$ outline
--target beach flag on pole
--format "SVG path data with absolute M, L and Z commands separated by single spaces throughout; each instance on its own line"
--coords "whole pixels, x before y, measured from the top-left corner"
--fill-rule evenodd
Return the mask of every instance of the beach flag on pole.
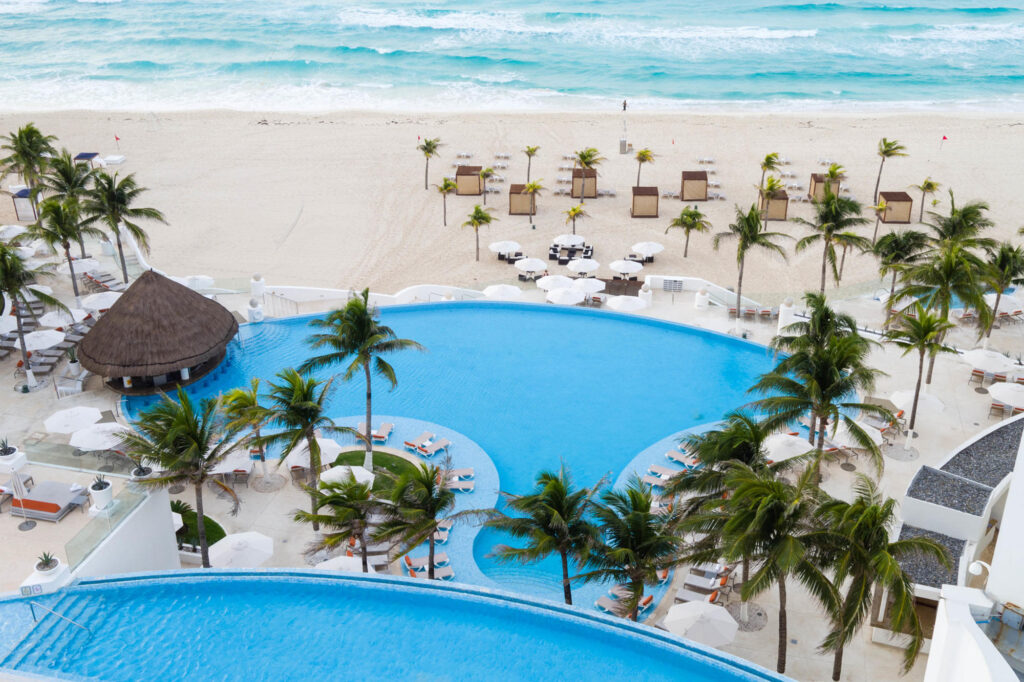
M 941 150 L 944 143 L 944 142 L 948 140 L 948 138 L 945 134 L 944 136 L 943 134 L 942 139 L 940 142 L 940 150 Z
M 118 151 L 119 151 L 119 145 L 120 137 L 115 134 L 114 136 Z

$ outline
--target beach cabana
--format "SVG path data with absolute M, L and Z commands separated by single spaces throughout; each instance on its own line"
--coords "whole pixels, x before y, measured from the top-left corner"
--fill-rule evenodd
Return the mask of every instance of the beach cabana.
M 12 197 L 17 221 L 24 222 L 34 222 L 37 218 L 34 205 L 28 188 L 24 188 L 13 192 Z
M 765 213 L 766 219 L 772 221 L 785 221 L 788 217 L 788 193 L 784 190 L 777 190 L 767 197 L 762 189 L 759 193 L 759 210 Z
M 631 216 L 634 218 L 657 218 L 659 214 L 658 207 L 659 198 L 657 187 L 643 186 L 634 186 L 632 189 L 632 199 Z
M 534 194 L 527 194 L 522 191 L 526 188 L 524 184 L 511 184 L 509 190 L 509 215 L 532 215 L 536 213 L 536 198 Z
M 907 193 L 902 191 L 894 192 L 879 192 L 879 200 L 885 202 L 886 207 L 880 221 L 884 223 L 906 224 L 911 222 L 912 208 L 913 201 L 911 196 Z
M 697 171 L 683 171 L 682 174 L 680 198 L 684 201 L 706 201 L 708 198 L 708 175 L 706 171 L 699 170 Z
M 834 195 L 839 195 L 841 182 L 837 179 L 827 182 L 824 174 L 820 173 L 812 173 L 810 177 L 808 196 L 812 201 L 823 201 L 825 197 L 825 188 L 827 184 Z
M 456 172 L 456 194 L 460 196 L 475 195 L 482 195 L 484 187 L 483 179 L 480 176 L 482 166 L 459 166 Z
M 581 182 L 583 187 L 584 198 L 597 198 L 597 173 L 596 169 L 590 168 L 575 168 L 572 173 L 572 184 L 571 197 L 580 198 Z
M 107 386 L 121 393 L 143 394 L 172 389 L 195 381 L 215 368 L 224 358 L 226 346 L 237 334 L 238 324 L 234 316 L 221 304 L 153 271 L 147 271 L 141 275 L 95 324 L 79 345 L 78 356 L 83 368 L 107 378 Z

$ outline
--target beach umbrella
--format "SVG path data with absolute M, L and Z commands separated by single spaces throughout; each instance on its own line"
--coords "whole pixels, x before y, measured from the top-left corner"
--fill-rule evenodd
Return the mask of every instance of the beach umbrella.
M 577 305 L 585 300 L 586 294 L 583 292 L 575 289 L 567 288 L 557 288 L 549 291 L 545 297 L 548 302 L 560 305 Z
M 91 425 L 73 432 L 69 442 L 72 447 L 87 451 L 109 450 L 122 447 L 124 437 L 130 430 L 127 426 L 112 422 L 105 422 Z
M 525 258 L 515 262 L 514 266 L 519 270 L 526 273 L 533 273 L 545 270 L 547 266 L 546 262 L 537 258 Z
M 584 292 L 586 294 L 594 294 L 605 290 L 606 284 L 604 281 L 594 278 L 584 278 L 573 280 L 572 289 Z
M 518 242 L 510 240 L 504 240 L 502 241 L 497 241 L 490 244 L 488 248 L 492 253 L 501 254 L 517 253 L 521 248 L 521 246 Z
M 316 440 L 320 448 L 321 464 L 326 464 L 334 462 L 337 457 L 343 450 L 342 446 L 332 439 L 317 436 Z M 297 466 L 308 468 L 310 465 L 309 450 L 304 440 L 303 444 L 296 448 L 286 456 L 282 465 L 290 467 Z
M 1009 370 L 1014 367 L 1014 361 L 1007 356 L 992 350 L 979 348 L 965 352 L 961 355 L 961 359 L 969 364 L 974 368 L 990 373 L 1004 372 Z
M 554 238 L 552 243 L 560 247 L 579 247 L 585 244 L 585 238 L 577 234 L 560 234 Z
M 859 444 L 850 430 L 845 420 L 841 420 L 837 426 L 834 434 L 830 436 L 826 432 L 826 438 L 834 445 L 841 448 L 856 449 L 861 449 L 863 446 Z M 855 420 L 854 423 L 862 429 L 876 446 L 883 443 L 882 435 L 880 430 L 865 423 Z
M 607 303 L 608 307 L 614 310 L 624 312 L 633 312 L 641 310 L 647 307 L 647 303 L 637 297 L 631 296 L 614 296 L 609 299 Z
M 89 295 L 82 299 L 82 305 L 85 309 L 92 310 L 102 310 L 109 309 L 120 297 L 122 293 L 110 291 L 106 291 Z
M 61 327 L 82 321 L 89 313 L 83 309 L 75 308 L 70 308 L 67 312 L 59 310 L 48 312 L 38 318 L 39 325 L 50 327 Z
M 0 334 L 6 334 L 17 329 L 17 318 L 12 315 L 2 315 L 0 318 Z
M 65 337 L 65 333 L 54 330 L 42 330 L 28 333 L 24 335 L 24 339 L 25 349 L 29 351 L 36 351 L 50 348 L 62 342 Z
M 541 289 L 548 291 L 556 289 L 563 289 L 571 287 L 574 281 L 573 279 L 562 275 L 547 275 L 537 280 L 536 285 Z
M 919 413 L 923 411 L 943 412 L 944 408 L 944 403 L 938 398 L 933 395 L 922 390 L 919 397 L 918 406 Z M 914 391 L 912 390 L 894 392 L 890 397 L 891 402 L 897 406 L 899 410 L 909 413 L 913 405 Z
M 351 572 L 362 572 L 363 570 L 361 558 L 353 556 L 344 555 L 340 555 L 316 564 L 314 568 L 325 570 L 333 570 Z
M 786 434 L 773 434 L 765 439 L 763 444 L 767 454 L 767 458 L 776 463 L 788 460 L 805 454 L 814 449 L 814 446 L 810 444 L 807 440 L 799 437 Z
M 5 241 L 9 241 L 27 232 L 27 228 L 23 226 L 11 224 L 9 225 L 0 226 L 0 240 Z
M 218 568 L 256 568 L 265 563 L 273 554 L 274 543 L 272 538 L 257 532 L 252 531 L 227 535 L 222 539 L 209 547 L 209 557 L 211 566 Z
M 997 383 L 989 386 L 989 394 L 996 400 L 1015 408 L 1024 407 L 1024 385 L 1007 383 Z
M 579 258 L 570 261 L 567 266 L 569 270 L 580 274 L 592 272 L 598 269 L 600 265 L 599 261 L 587 258 Z
M 700 601 L 674 605 L 670 608 L 663 621 L 663 626 L 671 633 L 713 647 L 723 646 L 732 642 L 738 630 L 738 624 L 725 608 L 718 605 Z
M 30 246 L 20 246 L 13 249 L 21 259 L 24 260 L 32 258 L 35 254 L 35 249 Z
M 11 491 L 14 497 L 20 502 L 29 496 L 20 474 L 16 472 L 20 465 L 12 472 L 11 481 L 13 490 Z M 22 531 L 30 530 L 36 526 L 36 521 L 24 517 L 25 512 L 22 510 L 23 521 L 18 525 L 18 529 Z M 16 516 L 16 513 L 12 507 L 11 514 Z M 22 464 L 26 461 L 22 458 Z
M 23 288 L 23 292 L 29 300 L 35 300 L 35 296 L 33 292 L 36 292 L 52 296 L 53 292 L 52 286 L 32 284 L 27 287 Z
M 1016 291 L 1011 293 L 1005 293 L 999 297 L 999 309 L 995 312 L 1006 312 L 1015 310 L 1024 307 L 1024 301 L 1016 297 Z M 997 293 L 984 294 L 984 300 L 990 307 L 994 307 L 996 303 Z
M 92 271 L 100 268 L 100 263 L 96 260 L 92 258 L 87 258 L 85 259 L 74 259 L 73 264 L 76 275 Z M 58 267 L 58 271 L 64 274 L 69 274 L 70 267 L 66 261 Z
M 643 265 L 635 261 L 617 260 L 609 264 L 610 269 L 617 273 L 624 275 L 634 274 L 637 273 L 643 269 Z
M 663 251 L 664 247 L 661 243 L 649 241 L 634 243 L 631 248 L 632 251 L 644 257 L 651 257 Z
M 321 483 L 328 482 L 342 482 L 348 480 L 350 473 L 357 483 L 365 483 L 372 484 L 376 476 L 367 469 L 361 466 L 338 465 L 321 474 L 320 479 Z
M 101 411 L 93 407 L 79 406 L 57 411 L 44 421 L 44 426 L 49 433 L 72 433 L 96 423 L 101 419 Z
M 516 286 L 507 284 L 497 284 L 486 287 L 483 291 L 484 296 L 489 299 L 496 300 L 517 300 L 521 298 L 523 290 Z

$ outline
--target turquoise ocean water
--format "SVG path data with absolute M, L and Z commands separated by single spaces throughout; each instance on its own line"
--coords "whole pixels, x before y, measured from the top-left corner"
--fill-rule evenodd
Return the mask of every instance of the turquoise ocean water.
M 627 97 L 637 109 L 716 105 L 838 108 L 888 106 L 1018 110 L 1024 103 L 1024 4 L 986 0 L 802 2 L 798 0 L 565 0 L 557 3 L 532 0 L 455 1 L 430 4 L 401 0 L 358 2 L 315 0 L 0 0 L 0 104 L 5 109 L 192 109 L 218 107 L 246 110 L 411 109 L 612 109 Z

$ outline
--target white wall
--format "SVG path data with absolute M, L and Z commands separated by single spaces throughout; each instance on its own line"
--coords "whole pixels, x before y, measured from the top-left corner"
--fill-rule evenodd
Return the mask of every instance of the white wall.
M 149 494 L 78 567 L 73 574 L 73 578 L 92 577 L 132 572 L 180 569 L 180 565 L 168 494 L 165 489 L 149 489 Z
M 906 496 L 901 504 L 901 513 L 905 524 L 941 533 L 955 538 L 972 541 L 979 541 L 984 535 L 987 523 L 987 517 L 969 514 L 918 499 Z
M 971 604 L 975 605 L 976 611 L 983 611 L 986 603 L 991 609 L 991 602 L 979 591 L 966 588 L 948 588 L 943 588 L 943 596 L 938 605 L 932 643 L 923 682 L 1019 682 L 1016 674 L 975 622 L 975 617 L 971 611 Z
M 1024 476 L 1014 476 L 1010 483 L 1000 526 L 1000 538 L 996 545 L 986 590 L 989 595 L 1001 602 L 1011 602 L 1017 604 L 1024 604 L 1024 545 L 1022 538 L 1024 534 Z M 1019 448 L 1015 465 L 1015 472 L 1024 472 L 1024 441 Z

